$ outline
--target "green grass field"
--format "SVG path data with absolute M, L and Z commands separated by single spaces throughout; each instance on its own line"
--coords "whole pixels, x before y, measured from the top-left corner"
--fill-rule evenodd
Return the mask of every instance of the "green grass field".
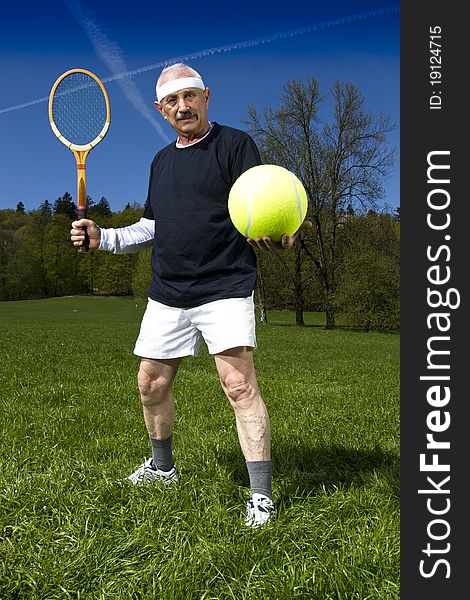
M 255 357 L 259 383 L 270 414 L 273 433 L 274 494 L 279 516 L 273 525 L 259 532 L 246 529 L 242 520 L 249 492 L 244 460 L 239 449 L 233 414 L 220 388 L 212 358 L 204 350 L 198 358 L 184 361 L 176 382 L 177 421 L 174 436 L 175 456 L 182 480 L 169 489 L 118 487 L 112 483 L 133 471 L 150 453 L 136 386 L 137 358 L 131 353 L 145 305 L 142 301 L 112 298 L 74 297 L 0 304 L 1 343 L 1 390 L 0 589 L 0 599 L 161 600 L 291 600 L 390 600 L 399 599 L 399 335 L 324 330 L 322 315 L 306 314 L 307 328 L 296 328 L 291 313 L 269 313 L 269 326 L 258 326 L 258 347 Z

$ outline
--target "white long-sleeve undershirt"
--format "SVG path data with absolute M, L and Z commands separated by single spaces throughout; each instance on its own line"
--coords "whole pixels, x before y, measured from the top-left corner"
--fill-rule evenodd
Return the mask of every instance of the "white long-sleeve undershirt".
M 155 221 L 150 219 L 142 218 L 139 221 L 129 226 L 120 228 L 101 228 L 101 237 L 99 249 L 110 251 L 116 254 L 136 253 L 152 245 L 155 232 Z

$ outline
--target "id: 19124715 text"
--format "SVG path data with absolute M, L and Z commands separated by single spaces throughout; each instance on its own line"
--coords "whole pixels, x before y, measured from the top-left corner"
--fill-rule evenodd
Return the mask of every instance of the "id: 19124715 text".
M 442 92 L 442 28 L 437 25 L 429 27 L 429 83 L 431 87 L 431 92 L 429 98 L 429 110 L 441 110 L 443 101 Z

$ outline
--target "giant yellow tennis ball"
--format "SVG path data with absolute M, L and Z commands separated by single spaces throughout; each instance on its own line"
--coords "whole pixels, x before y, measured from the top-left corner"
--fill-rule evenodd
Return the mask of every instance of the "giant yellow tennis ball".
M 307 210 L 307 194 L 301 181 L 289 170 L 280 166 L 268 164 L 253 167 L 244 172 L 234 183 L 229 193 L 228 206 L 230 217 L 236 229 L 245 237 L 253 239 L 266 236 L 277 242 L 281 240 L 283 234 L 293 235 L 304 221 Z

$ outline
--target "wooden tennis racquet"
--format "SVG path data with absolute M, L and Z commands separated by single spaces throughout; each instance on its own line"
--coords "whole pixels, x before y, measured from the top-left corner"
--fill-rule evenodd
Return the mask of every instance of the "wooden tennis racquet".
M 91 149 L 97 145 L 104 137 L 109 129 L 110 121 L 110 105 L 107 93 L 100 79 L 91 72 L 84 69 L 72 69 L 61 75 L 53 85 L 49 98 L 49 117 L 51 128 L 58 139 L 72 151 L 76 158 L 78 190 L 77 198 L 78 218 L 86 218 L 87 212 L 86 179 L 86 159 Z M 84 244 L 78 248 L 78 252 L 86 252 L 89 246 L 86 239 Z

